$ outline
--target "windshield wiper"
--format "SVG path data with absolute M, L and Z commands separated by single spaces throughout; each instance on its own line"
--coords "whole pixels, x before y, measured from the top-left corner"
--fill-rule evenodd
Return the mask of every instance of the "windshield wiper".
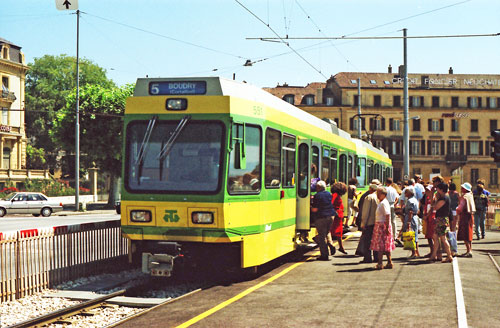
M 157 159 L 162 160 L 168 155 L 172 148 L 177 138 L 188 122 L 191 118 L 190 114 L 185 116 L 183 117 L 170 136 L 168 140 L 160 151 L 158 155 Z
M 135 165 L 141 165 L 144 159 L 146 152 L 148 144 L 149 146 L 149 141 L 155 125 L 158 118 L 158 116 L 153 116 L 149 122 L 142 142 L 140 147 L 136 158 Z

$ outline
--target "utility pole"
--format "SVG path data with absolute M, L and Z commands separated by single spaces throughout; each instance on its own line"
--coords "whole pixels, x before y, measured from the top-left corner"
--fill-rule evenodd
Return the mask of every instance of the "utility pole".
M 361 133 L 361 127 L 362 129 L 361 122 L 362 124 L 361 115 L 361 88 L 360 84 L 361 82 L 360 78 L 357 79 L 358 89 L 358 112 L 357 114 L 359 115 L 358 120 L 358 128 L 357 126 L 358 134 L 358 138 L 360 139 L 362 138 Z
M 79 21 L 80 11 L 78 10 L 76 11 L 77 21 L 77 35 L 76 40 L 77 38 L 76 53 L 76 107 L 75 130 L 75 210 L 78 211 L 79 209 L 79 159 L 80 161 L 79 154 L 79 137 L 80 133 L 79 118 Z
M 407 53 L 407 28 L 403 29 L 404 53 L 404 94 L 403 98 L 404 112 L 404 120 L 403 143 L 403 180 L 408 180 L 410 175 L 409 160 L 409 114 L 408 91 L 408 76 Z

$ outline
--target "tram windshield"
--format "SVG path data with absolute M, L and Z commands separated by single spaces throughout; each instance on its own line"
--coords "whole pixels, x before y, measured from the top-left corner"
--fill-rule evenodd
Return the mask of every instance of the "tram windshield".
M 148 121 L 136 121 L 129 124 L 127 130 L 126 161 L 126 171 L 125 180 L 127 189 L 132 192 L 165 192 L 169 193 L 177 192 L 216 193 L 220 186 L 219 182 L 221 163 L 221 153 L 224 127 L 221 122 L 207 121 L 188 121 L 173 142 L 171 136 L 179 126 L 179 120 L 176 121 L 158 121 L 152 128 Z M 145 145 L 144 142 L 146 134 L 150 134 Z

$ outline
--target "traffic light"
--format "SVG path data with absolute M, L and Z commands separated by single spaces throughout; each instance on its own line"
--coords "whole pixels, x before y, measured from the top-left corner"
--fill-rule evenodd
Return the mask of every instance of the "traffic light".
M 492 143 L 491 156 L 493 157 L 494 161 L 495 162 L 500 163 L 500 130 L 498 129 L 497 129 L 493 131 L 492 130 L 491 135 L 494 139 L 494 140 Z

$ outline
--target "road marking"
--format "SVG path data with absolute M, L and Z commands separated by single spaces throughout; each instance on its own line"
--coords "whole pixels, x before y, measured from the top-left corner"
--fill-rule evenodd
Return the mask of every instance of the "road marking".
M 453 269 L 455 286 L 455 290 L 457 307 L 458 327 L 461 328 L 468 328 L 465 306 L 461 281 L 458 263 L 458 259 L 453 257 Z
M 185 328 L 190 326 L 198 322 L 216 312 L 237 301 L 251 293 L 255 291 L 277 279 L 283 276 L 297 267 L 305 263 L 313 257 L 312 255 L 304 260 L 294 264 L 275 275 L 260 283 L 247 289 L 239 294 L 227 300 L 191 319 L 177 326 L 176 328 Z M 354 236 L 352 233 L 342 240 L 346 240 Z
M 488 252 L 488 255 L 495 266 L 498 272 L 500 273 L 500 267 L 496 261 L 491 254 L 491 253 Z

